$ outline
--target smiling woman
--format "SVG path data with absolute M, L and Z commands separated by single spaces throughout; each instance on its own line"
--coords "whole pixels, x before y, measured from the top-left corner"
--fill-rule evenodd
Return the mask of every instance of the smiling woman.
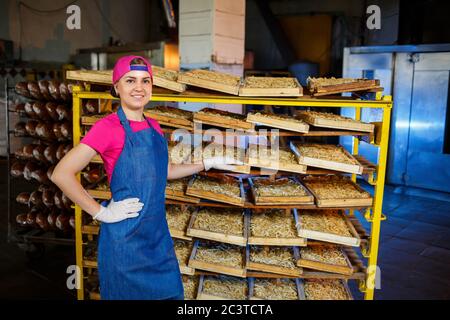
M 113 71 L 113 94 L 120 98 L 120 106 L 117 113 L 113 113 L 96 122 L 78 145 L 63 158 L 54 169 L 51 179 L 70 199 L 97 220 L 102 222 L 98 246 L 98 267 L 102 299 L 183 299 L 183 287 L 178 263 L 169 231 L 165 213 L 165 189 L 167 179 L 176 179 L 185 177 L 221 164 L 233 164 L 234 159 L 230 160 L 222 156 L 206 159 L 200 164 L 169 164 L 167 142 L 157 121 L 144 116 L 144 107 L 151 98 L 153 77 L 151 64 L 147 59 L 137 56 L 124 56 L 117 61 Z M 90 161 L 98 153 L 102 157 L 110 185 L 112 199 L 107 203 L 100 205 L 89 195 L 76 178 L 77 174 L 88 165 Z

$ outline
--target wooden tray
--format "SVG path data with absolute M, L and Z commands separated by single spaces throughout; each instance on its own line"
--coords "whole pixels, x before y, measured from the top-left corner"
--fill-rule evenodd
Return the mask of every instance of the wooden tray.
M 359 235 L 355 228 L 345 213 L 341 211 L 340 214 L 348 228 L 348 230 L 352 236 L 351 237 L 345 236 L 329 233 L 318 231 L 305 229 L 302 225 L 300 220 L 300 216 L 299 214 L 297 225 L 298 235 L 309 240 L 315 240 L 344 245 L 358 247 L 360 244 L 361 240 Z M 314 214 L 323 214 L 323 211 L 314 211 Z M 293 209 L 295 213 L 298 210 Z
M 184 186 L 183 190 L 177 190 L 170 187 L 171 180 L 167 181 L 165 192 L 165 195 L 166 199 L 170 199 L 191 203 L 197 204 L 201 201 L 200 200 L 199 198 L 193 197 L 186 195 L 186 191 L 190 178 L 182 178 L 180 179 L 176 179 L 176 181 L 181 181 L 184 185 Z
M 98 121 L 109 115 L 110 114 L 101 114 L 97 115 L 83 116 L 81 118 L 81 123 L 82 125 L 91 126 L 95 124 Z
M 248 178 L 249 183 L 251 192 L 252 193 L 255 205 L 261 205 L 294 204 L 310 204 L 314 203 L 314 198 L 312 194 L 297 180 L 292 178 L 284 178 L 278 179 L 274 181 L 268 178 Z M 294 194 L 281 196 L 258 196 L 256 189 L 258 185 L 266 185 L 275 189 L 277 185 L 281 185 L 286 184 L 288 180 L 292 181 L 302 187 L 306 194 L 307 195 L 298 195 L 298 196 Z
M 297 155 L 299 163 L 305 165 L 320 168 L 338 171 L 342 172 L 358 174 L 362 174 L 363 168 L 357 161 L 346 149 L 341 146 L 338 146 L 326 144 L 304 144 L 292 141 L 290 143 L 291 150 Z M 342 153 L 345 156 L 353 163 L 344 163 L 340 162 L 305 156 L 299 151 L 299 146 L 305 146 L 326 148 L 335 151 Z
M 98 264 L 97 261 L 90 260 L 84 259 L 83 260 L 83 267 L 90 268 L 98 268 Z
M 176 141 L 168 141 L 168 149 L 169 163 L 174 164 L 182 164 L 188 162 L 191 155 L 192 149 L 192 145 L 190 144 L 185 143 Z
M 186 129 L 191 131 L 194 127 L 193 118 L 193 113 L 189 111 L 184 110 L 177 108 L 162 106 L 158 106 L 154 108 L 145 109 L 144 113 L 145 115 L 154 119 L 158 121 L 160 125 L 177 128 L 181 128 Z M 183 118 L 172 116 L 174 115 L 179 115 Z
M 85 82 L 101 84 L 106 85 L 112 85 L 112 70 L 69 70 L 65 73 L 68 80 L 76 80 Z M 178 72 L 155 66 L 152 66 L 153 76 L 153 85 L 164 88 L 174 91 L 179 92 L 183 92 L 186 90 L 186 86 L 166 76 L 166 74 L 170 74 L 176 78 L 178 76 Z
M 182 275 L 182 280 L 184 291 L 185 296 L 184 297 L 185 300 L 193 300 L 197 299 L 197 295 L 199 290 L 200 278 L 199 276 L 196 276 Z M 187 286 L 190 281 L 192 281 L 194 286 L 194 292 L 192 297 L 190 297 L 187 295 L 188 291 L 188 287 Z
M 309 125 L 303 121 L 297 120 L 290 116 L 284 115 L 273 114 L 262 112 L 251 112 L 247 114 L 246 121 L 258 125 L 262 125 L 270 127 L 282 129 L 296 132 L 305 133 L 309 133 Z
M 112 70 L 66 70 L 66 80 L 74 80 L 86 82 L 93 83 L 108 85 L 112 85 Z
M 296 118 L 300 119 L 306 122 L 311 125 L 318 127 L 332 128 L 345 130 L 358 131 L 373 133 L 374 129 L 374 124 L 353 120 L 353 119 L 330 113 L 324 113 L 312 111 L 296 111 Z
M 195 112 L 193 118 L 195 123 L 200 123 L 226 128 L 238 130 L 245 130 L 253 132 L 255 131 L 255 124 L 246 121 L 246 116 L 238 114 L 216 109 L 210 108 L 204 108 L 198 112 Z
M 256 249 L 267 250 L 273 250 L 278 247 L 262 247 L 264 248 L 253 246 L 247 246 L 247 258 L 246 267 L 248 270 L 252 270 L 265 272 L 279 274 L 277 275 L 300 277 L 303 271 L 301 267 L 294 269 L 287 268 L 287 267 L 251 261 L 251 251 Z M 297 247 L 279 247 L 287 250 L 290 248 L 292 249 L 294 265 L 296 265 L 295 261 L 299 260 L 299 252 Z
M 167 217 L 171 215 L 169 207 L 171 209 L 170 205 L 166 206 L 166 220 L 168 221 L 169 229 L 171 237 L 184 240 L 191 241 L 192 241 L 192 238 L 186 234 L 188 225 L 187 224 L 186 229 L 180 230 L 182 229 L 177 229 L 172 226 L 169 225 L 169 220 Z M 193 216 L 188 211 L 186 211 L 190 209 L 186 208 L 181 207 L 180 209 L 183 213 L 183 214 L 187 213 L 187 216 Z M 191 219 L 189 218 L 188 222 Z
M 299 256 L 300 256 L 296 264 L 301 267 L 316 270 L 347 275 L 352 275 L 354 271 L 353 267 L 345 250 L 338 246 L 332 246 L 323 244 L 325 245 L 317 245 L 309 246 L 306 248 L 300 248 Z M 346 266 L 330 263 L 332 262 L 325 262 L 302 258 L 302 250 L 309 250 L 309 248 L 327 248 L 327 247 L 333 250 L 336 250 L 342 253 L 346 261 Z
M 299 237 L 292 238 L 270 237 L 253 236 L 251 232 L 251 220 L 253 215 L 259 215 L 262 213 L 256 213 L 252 212 L 252 213 L 248 215 L 247 223 L 248 237 L 248 244 L 254 245 L 275 246 L 306 246 L 307 242 L 305 238 Z M 296 212 L 292 210 L 292 217 L 294 225 L 297 226 L 297 219 Z
M 224 243 L 232 244 L 245 247 L 247 243 L 247 230 L 245 222 L 246 218 L 246 214 L 243 218 L 243 222 L 242 224 L 243 228 L 241 237 L 240 235 L 230 234 L 213 231 L 206 230 L 193 227 L 198 216 L 200 210 L 196 210 L 192 215 L 190 221 L 187 231 L 187 236 L 203 239 L 216 241 Z M 245 210 L 241 209 L 234 209 L 234 211 L 239 212 L 243 215 Z M 208 210 L 224 211 L 223 207 L 221 208 L 212 209 L 212 208 Z M 225 212 L 229 211 L 226 208 Z
M 244 78 L 244 82 L 239 89 L 239 96 L 259 96 L 298 97 L 303 95 L 303 90 L 301 86 L 296 78 L 288 77 L 251 77 Z
M 380 88 L 380 84 L 379 80 L 359 79 L 353 79 L 354 81 L 349 83 L 324 85 L 319 84 L 315 85 L 310 81 L 316 79 L 312 78 L 308 78 L 308 88 L 313 96 L 320 96 L 339 93 L 348 92 L 361 91 Z
M 342 287 L 345 292 L 348 298 L 347 300 L 353 300 L 353 297 L 347 284 L 347 281 L 342 279 L 305 279 L 304 282 L 304 287 L 306 300 L 311 300 L 309 299 L 308 299 L 306 287 L 309 281 L 318 281 L 322 282 L 322 281 L 326 282 L 331 281 L 337 281 Z M 333 300 L 331 297 L 329 299 Z
M 81 228 L 82 233 L 84 234 L 88 234 L 97 235 L 99 234 L 100 226 L 101 225 L 83 225 Z
M 228 93 L 234 95 L 239 95 L 240 77 L 228 74 L 216 72 L 217 71 L 201 70 L 192 70 L 183 73 L 179 73 L 177 82 L 188 85 L 195 86 L 211 90 Z
M 189 260 L 188 266 L 192 268 L 214 272 L 222 274 L 234 276 L 244 278 L 246 277 L 246 269 L 245 264 L 246 260 L 245 257 L 246 253 L 245 248 L 241 247 L 238 248 L 241 250 L 243 263 L 244 265 L 242 268 L 223 265 L 219 263 L 215 263 L 207 262 L 196 259 L 197 250 L 200 244 L 200 240 L 196 240 Z
M 257 145 L 249 145 L 248 149 L 248 164 L 253 167 L 256 167 L 276 171 L 280 170 L 281 171 L 291 172 L 296 173 L 305 174 L 307 169 L 306 165 L 295 163 L 288 163 L 280 162 L 275 159 L 266 158 L 262 159 L 259 154 L 259 150 Z M 269 147 L 266 153 L 272 157 L 272 150 Z M 287 152 L 293 152 L 286 148 L 278 149 Z M 275 151 L 273 157 L 276 155 Z M 296 156 L 295 154 L 292 155 Z
M 303 184 L 305 185 L 314 196 L 318 207 L 365 207 L 372 205 L 373 200 L 369 193 L 367 192 L 347 177 L 334 175 L 332 176 L 316 176 L 318 177 L 309 176 L 302 179 Z M 353 188 L 362 195 L 368 195 L 368 198 L 342 198 L 338 199 L 328 198 L 323 198 L 317 193 L 317 189 L 311 183 L 318 183 L 329 184 L 334 182 L 340 185 L 345 185 L 349 186 Z M 339 190 L 336 190 L 335 194 L 339 194 Z
M 177 250 L 175 248 L 175 252 L 177 255 L 177 257 L 181 274 L 190 275 L 194 275 L 196 270 L 190 267 L 189 267 L 187 263 L 183 263 L 183 261 L 180 261 Z M 192 242 L 185 241 L 181 240 L 174 240 L 174 248 L 176 247 L 177 243 L 189 250 L 189 255 L 187 260 L 189 260 L 189 257 L 193 246 Z
M 179 72 L 156 66 L 152 66 L 153 76 L 153 85 L 178 92 L 184 92 L 186 89 L 186 85 L 176 82 L 179 76 Z
M 289 280 L 290 281 L 294 281 L 295 283 L 297 294 L 297 300 L 304 300 L 306 299 L 304 293 L 303 284 L 303 280 L 297 278 L 293 279 L 288 278 L 282 279 L 271 279 L 253 278 L 249 278 L 249 300 L 273 300 L 271 299 L 266 299 L 255 296 L 255 282 L 260 281 L 265 281 L 274 282 L 273 286 L 277 287 L 277 282 Z M 284 300 L 286 299 L 281 299 Z
M 209 281 L 213 280 L 218 281 L 225 280 L 234 281 L 238 281 L 245 286 L 246 291 L 245 298 L 246 300 L 248 297 L 248 283 L 247 279 L 236 278 L 232 277 L 224 276 L 211 276 L 201 275 L 200 277 L 199 288 L 197 296 L 197 300 L 243 300 L 241 299 L 237 299 L 230 296 L 220 296 L 219 294 L 205 293 L 204 290 L 204 285 L 205 281 L 209 280 Z
M 202 160 L 216 156 L 221 156 L 226 155 L 233 159 L 242 163 L 243 164 L 229 165 L 222 165 L 223 170 L 239 173 L 246 174 L 250 174 L 251 168 L 248 164 L 248 154 L 245 149 L 241 148 L 233 147 L 215 143 L 206 143 L 204 142 L 196 147 L 191 155 L 191 159 L 192 163 L 200 163 Z
M 206 179 L 215 180 L 218 184 L 225 183 L 235 183 L 239 185 L 240 191 L 240 198 L 236 198 L 232 197 L 222 194 L 216 193 L 218 192 L 200 190 L 195 188 L 195 181 L 200 178 L 197 176 L 191 179 L 186 190 L 186 194 L 192 196 L 225 203 L 232 204 L 238 206 L 244 206 L 246 197 L 241 178 L 236 179 L 231 177 L 214 178 L 208 177 L 209 178 L 202 177 L 202 179 Z

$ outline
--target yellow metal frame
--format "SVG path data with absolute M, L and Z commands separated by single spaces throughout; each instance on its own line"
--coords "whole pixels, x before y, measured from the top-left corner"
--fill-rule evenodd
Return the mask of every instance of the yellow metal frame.
M 196 103 L 200 102 L 209 103 L 242 104 L 288 106 L 319 107 L 336 107 L 355 108 L 355 118 L 360 119 L 362 108 L 378 108 L 383 110 L 380 144 L 371 143 L 380 148 L 376 174 L 376 179 L 372 178 L 370 182 L 374 187 L 374 199 L 373 206 L 363 215 L 371 224 L 371 230 L 368 249 L 362 253 L 368 259 L 366 280 L 360 282 L 359 288 L 364 294 L 365 300 L 372 300 L 374 296 L 380 233 L 381 221 L 386 218 L 382 213 L 382 209 L 388 149 L 392 101 L 392 96 L 383 96 L 377 92 L 375 100 L 326 99 L 292 98 L 247 98 L 215 95 L 189 94 L 158 94 L 154 93 L 150 101 Z M 79 144 L 81 136 L 81 126 L 80 126 L 82 99 L 118 99 L 105 92 L 98 92 L 82 91 L 81 87 L 75 86 L 73 90 L 73 140 L 74 146 Z M 82 280 L 77 295 L 78 299 L 84 299 L 83 276 L 83 240 L 81 226 L 81 218 L 82 212 L 80 206 L 75 206 L 76 262 L 81 272 L 80 276 Z M 356 155 L 359 151 L 359 138 L 355 136 L 352 153 Z M 356 175 L 352 175 L 352 179 L 356 182 Z M 91 89 L 87 86 L 86 90 Z

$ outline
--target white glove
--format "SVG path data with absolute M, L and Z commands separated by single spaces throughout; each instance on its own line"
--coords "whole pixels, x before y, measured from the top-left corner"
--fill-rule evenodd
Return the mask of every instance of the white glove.
M 230 169 L 230 165 L 243 165 L 243 162 L 237 160 L 232 157 L 226 156 L 215 156 L 217 157 L 207 158 L 203 159 L 203 163 L 206 171 L 211 170 L 209 169 L 213 168 L 221 170 L 228 170 Z
M 108 223 L 115 223 L 126 219 L 131 218 L 137 217 L 144 204 L 140 202 L 138 198 L 129 198 L 124 200 L 116 202 L 112 199 L 111 200 L 107 207 L 101 206 L 100 210 L 93 218 L 101 222 Z

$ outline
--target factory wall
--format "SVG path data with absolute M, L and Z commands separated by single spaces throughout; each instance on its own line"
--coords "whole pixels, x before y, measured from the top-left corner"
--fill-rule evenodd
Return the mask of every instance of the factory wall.
M 279 20 L 299 60 L 304 60 L 321 63 L 321 74 L 340 72 L 342 67 L 342 54 L 344 46 L 369 45 L 383 45 L 396 44 L 398 35 L 399 1 L 378 0 L 369 2 L 359 0 L 340 1 L 324 0 L 312 1 L 302 0 L 288 0 L 284 1 L 271 1 L 270 6 L 273 13 Z M 248 0 L 246 12 L 246 49 L 255 52 L 255 68 L 268 70 L 273 69 L 282 69 L 288 67 L 284 61 L 254 0 Z M 381 10 L 381 30 L 369 30 L 365 27 L 367 18 L 366 9 L 369 4 L 377 4 Z M 331 33 L 315 26 L 323 26 L 321 21 L 327 16 L 331 17 Z M 307 22 L 307 27 L 299 30 L 299 26 L 305 25 L 304 21 L 313 16 L 323 17 L 317 19 L 317 24 Z M 311 40 L 317 51 L 312 50 L 302 50 L 301 48 L 311 49 Z
M 151 23 L 158 23 L 159 12 L 152 14 L 155 8 L 156 1 L 138 0 L 79 0 L 74 3 L 80 7 L 81 13 L 81 30 L 69 30 L 66 26 L 66 21 L 69 16 L 64 5 L 67 1 L 40 0 L 30 1 L 21 1 L 27 5 L 22 5 L 16 0 L 2 0 L 0 4 L 0 39 L 10 40 L 14 41 L 14 55 L 17 60 L 20 54 L 19 46 L 22 46 L 22 61 L 44 61 L 65 63 L 69 61 L 71 55 L 75 54 L 78 48 L 92 48 L 107 45 L 111 36 L 115 40 L 119 39 L 123 42 L 147 42 L 156 35 L 151 33 Z M 40 12 L 32 9 L 45 11 L 57 9 L 62 9 L 55 12 Z

